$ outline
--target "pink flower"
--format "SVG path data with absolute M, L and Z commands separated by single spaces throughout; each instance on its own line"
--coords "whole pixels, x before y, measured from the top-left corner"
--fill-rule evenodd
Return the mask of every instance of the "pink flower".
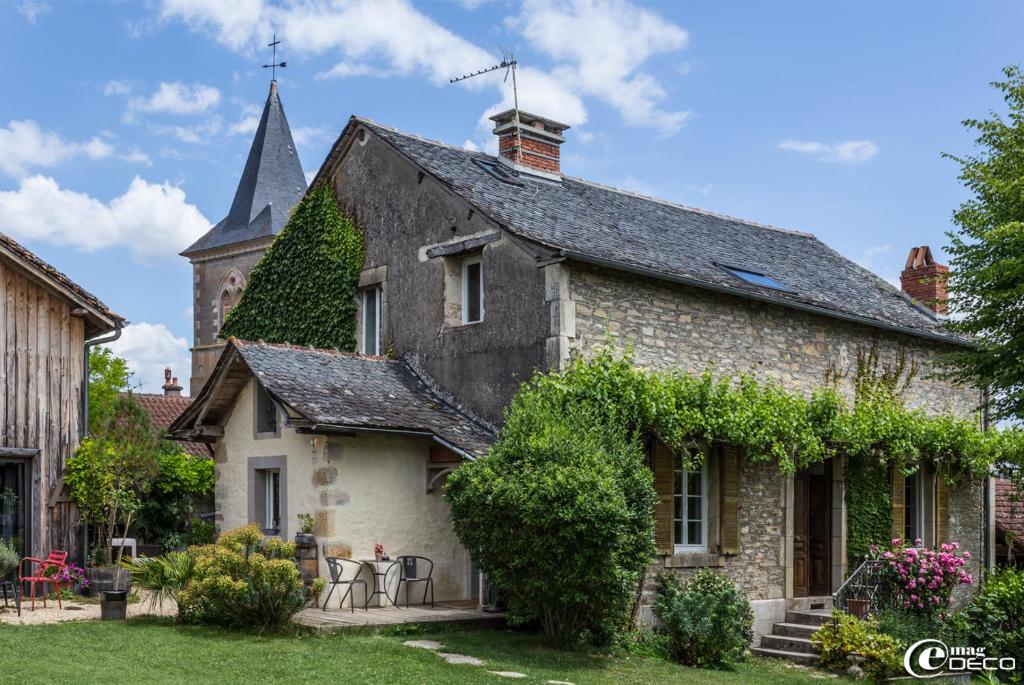
M 971 554 L 969 551 L 965 551 L 963 554 L 963 558 L 968 560 L 971 559 Z

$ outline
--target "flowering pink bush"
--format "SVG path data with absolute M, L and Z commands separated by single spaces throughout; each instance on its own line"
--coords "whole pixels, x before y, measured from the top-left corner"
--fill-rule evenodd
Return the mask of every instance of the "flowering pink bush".
M 91 588 L 90 581 L 82 568 L 73 563 L 69 563 L 62 567 L 48 566 L 43 572 L 44 576 L 53 578 L 75 594 L 78 595 L 89 595 Z
M 959 585 L 973 583 L 973 577 L 963 568 L 972 555 L 967 551 L 961 552 L 959 543 L 944 543 L 937 549 L 922 548 L 920 539 L 915 540 L 913 547 L 898 538 L 891 540 L 891 547 L 880 553 L 877 545 L 872 545 L 871 549 L 873 557 L 887 561 L 886 575 L 893 591 L 896 605 L 908 610 L 926 613 L 944 613 L 949 607 L 954 588 Z

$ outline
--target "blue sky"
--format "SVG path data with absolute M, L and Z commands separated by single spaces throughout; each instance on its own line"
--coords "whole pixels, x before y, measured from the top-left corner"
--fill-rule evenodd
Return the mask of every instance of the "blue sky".
M 352 113 L 448 143 L 494 149 L 484 118 L 511 101 L 499 75 L 449 87 L 447 78 L 493 63 L 505 48 L 517 56 L 522 108 L 572 124 L 563 147 L 563 170 L 571 175 L 765 223 L 812 232 L 835 249 L 894 281 L 911 245 L 929 244 L 941 259 L 952 210 L 964 197 L 954 165 L 939 154 L 970 152 L 972 139 L 959 123 L 1002 104 L 989 84 L 1005 65 L 1021 61 L 1017 29 L 1024 19 L 1024 5 L 1008 3 L 647 3 L 575 1 L 407 3 L 395 0 L 275 3 L 264 0 L 155 0 L 146 3 L 10 2 L 0 4 L 5 34 L 4 98 L 0 107 L 0 230 L 20 240 L 134 322 L 119 350 L 132 361 L 143 389 L 159 387 L 165 364 L 186 381 L 191 330 L 190 268 L 177 253 L 227 212 L 268 85 L 266 42 L 277 30 L 288 67 L 279 77 L 282 98 L 306 173 L 313 174 Z

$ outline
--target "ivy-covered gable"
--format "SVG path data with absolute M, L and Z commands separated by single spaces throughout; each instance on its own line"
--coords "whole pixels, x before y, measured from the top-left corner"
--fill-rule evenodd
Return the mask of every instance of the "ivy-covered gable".
M 319 184 L 307 193 L 297 205 L 284 230 L 252 270 L 248 286 L 238 304 L 233 308 L 220 333 L 221 338 L 237 337 L 241 339 L 293 344 L 352 351 L 356 342 L 356 289 L 365 254 L 363 235 L 352 218 L 341 211 L 329 185 Z

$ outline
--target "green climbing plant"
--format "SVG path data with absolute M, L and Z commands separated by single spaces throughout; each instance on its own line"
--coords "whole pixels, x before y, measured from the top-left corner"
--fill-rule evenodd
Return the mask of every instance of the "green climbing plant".
M 280 343 L 289 343 L 354 351 L 356 339 L 356 293 L 359 273 L 365 257 L 364 236 L 353 219 L 340 209 L 329 184 L 320 184 L 308 191 L 295 208 L 285 228 L 251 272 L 248 284 L 239 303 L 231 310 L 219 336 Z

